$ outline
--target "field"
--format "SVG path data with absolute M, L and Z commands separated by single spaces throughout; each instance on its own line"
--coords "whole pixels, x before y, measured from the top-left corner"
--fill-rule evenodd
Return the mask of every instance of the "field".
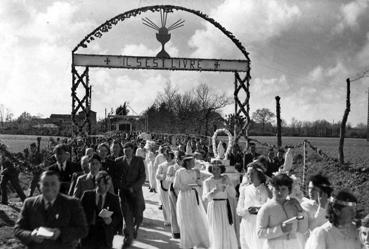
M 37 137 L 41 137 L 41 149 L 47 147 L 50 136 L 44 136 L 24 135 L 12 135 L 0 134 L 0 143 L 5 143 L 8 147 L 9 151 L 14 152 L 23 152 L 24 148 L 29 148 L 29 145 L 33 142 L 37 143 Z M 55 139 L 58 137 L 52 137 Z

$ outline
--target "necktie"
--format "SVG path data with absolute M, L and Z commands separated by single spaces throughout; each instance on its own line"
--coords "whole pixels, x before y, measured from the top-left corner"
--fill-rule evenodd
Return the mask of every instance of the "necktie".
M 100 212 L 100 211 L 102 208 L 102 202 L 103 200 L 102 195 L 99 194 L 98 197 L 99 195 L 98 199 L 99 197 L 98 201 L 97 208 L 99 212 Z
M 49 211 L 51 207 L 51 203 L 47 201 L 46 200 L 45 207 L 45 211 L 48 212 Z
M 96 187 L 95 178 L 95 176 L 92 177 L 93 186 Z

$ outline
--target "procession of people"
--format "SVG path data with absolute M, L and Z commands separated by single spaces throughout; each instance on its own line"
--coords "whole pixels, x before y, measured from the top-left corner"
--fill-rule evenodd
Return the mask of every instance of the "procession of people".
M 23 203 L 23 207 L 15 226 L 15 236 L 30 248 L 111 248 L 114 235 L 124 236 L 123 248 L 129 248 L 140 235 L 139 231 L 144 219 L 145 201 L 142 188 L 146 185 L 151 193 L 157 193 L 163 215 L 163 226 L 169 226 L 173 239 L 180 239 L 180 248 L 243 249 L 356 249 L 369 248 L 369 215 L 360 220 L 356 213 L 357 197 L 348 191 L 337 191 L 326 176 L 318 173 L 310 177 L 308 183 L 308 196 L 304 196 L 299 176 L 294 175 L 295 162 L 291 159 L 290 149 L 285 156 L 282 148 L 276 151 L 269 149 L 266 156 L 258 152 L 255 144 L 249 143 L 249 150 L 243 152 L 237 143 L 225 157 L 213 153 L 212 145 L 199 138 L 187 138 L 173 142 L 167 137 L 141 139 L 137 134 L 127 134 L 123 136 L 101 138 L 94 142 L 59 141 L 50 146 L 48 156 L 42 157 L 35 144 L 31 144 L 31 153 L 27 160 L 32 173 L 30 197 L 26 199 L 22 189 L 18 188 L 19 183 L 15 168 L 16 161 L 6 149 L 1 149 L 0 164 L 2 168 L 2 202 L 8 204 L 6 183 L 10 180 Z M 219 141 L 217 150 L 223 150 L 223 142 Z M 39 195 L 33 196 L 38 191 Z

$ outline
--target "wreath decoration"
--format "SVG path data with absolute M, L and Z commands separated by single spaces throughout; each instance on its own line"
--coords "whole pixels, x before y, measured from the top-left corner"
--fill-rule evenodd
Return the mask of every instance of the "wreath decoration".
M 224 156 L 226 157 L 223 159 L 227 159 L 227 158 L 231 151 L 231 149 L 233 145 L 233 137 L 231 133 L 227 129 L 223 128 L 221 129 L 217 129 L 214 133 L 212 137 L 212 143 L 213 151 L 215 158 L 218 158 L 219 156 L 217 150 L 216 143 L 216 139 L 219 133 L 225 133 L 228 137 L 228 143 L 226 151 Z

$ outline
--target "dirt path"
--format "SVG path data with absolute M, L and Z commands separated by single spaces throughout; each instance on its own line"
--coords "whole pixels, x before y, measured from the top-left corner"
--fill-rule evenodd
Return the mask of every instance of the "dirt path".
M 159 195 L 154 193 L 150 193 L 146 185 L 143 188 L 146 205 L 146 208 L 144 212 L 144 220 L 142 226 L 139 231 L 137 239 L 130 248 L 135 249 L 166 249 L 179 248 L 179 240 L 175 239 L 172 239 L 170 228 L 164 226 L 162 211 L 158 209 L 159 205 Z M 18 198 L 10 198 L 10 205 L 7 206 L 0 204 L 0 248 L 22 249 L 25 248 L 13 235 L 13 226 L 18 216 L 21 206 Z

